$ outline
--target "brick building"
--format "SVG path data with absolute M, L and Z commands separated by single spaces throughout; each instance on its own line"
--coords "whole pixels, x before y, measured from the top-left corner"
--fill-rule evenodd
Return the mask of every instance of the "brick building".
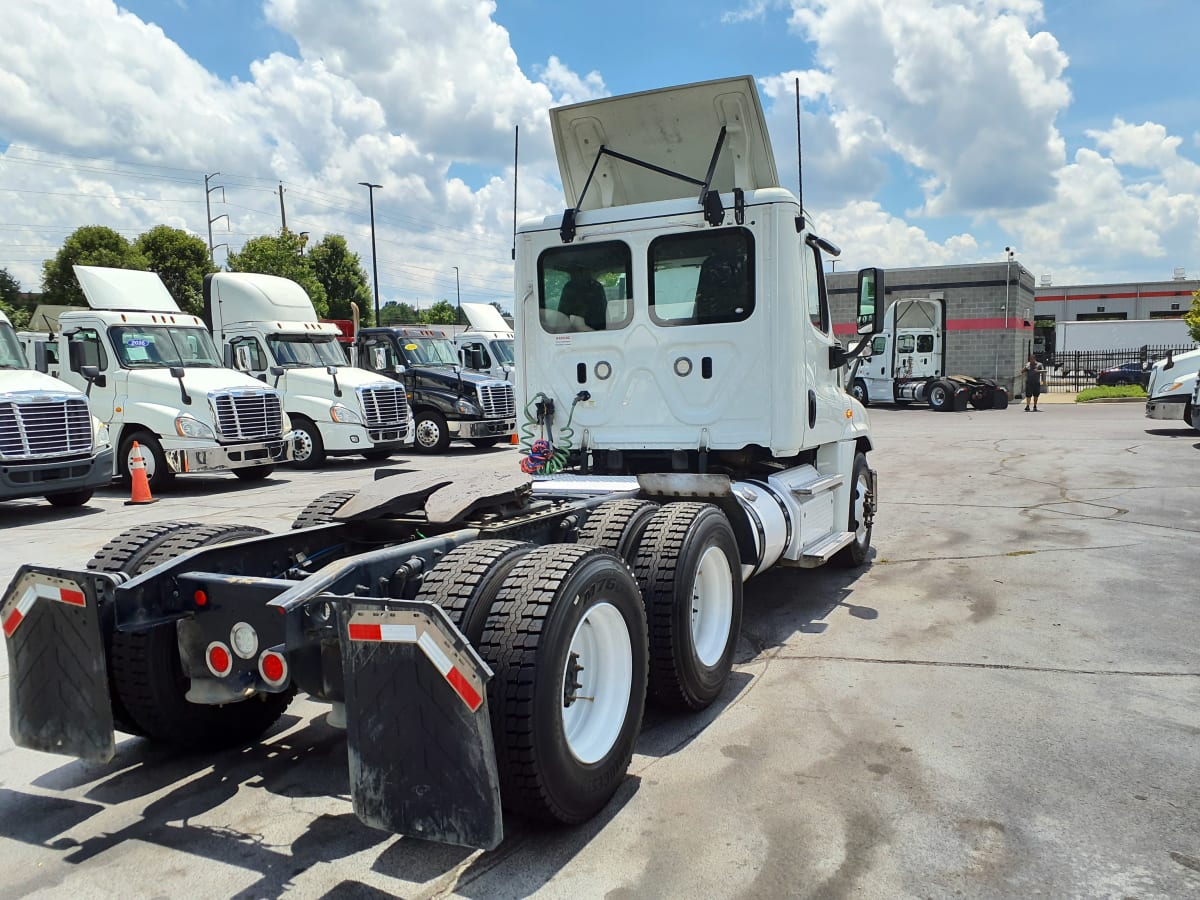
M 946 301 L 946 349 L 948 373 L 994 378 L 1009 389 L 1010 396 L 1019 396 L 1022 386 L 1018 384 L 1021 366 L 1033 348 L 1034 332 L 1035 285 L 1033 275 L 1015 260 L 955 266 L 926 267 L 886 270 L 886 305 L 903 298 L 940 298 Z M 857 273 L 834 272 L 827 276 L 835 333 L 846 341 L 855 333 Z

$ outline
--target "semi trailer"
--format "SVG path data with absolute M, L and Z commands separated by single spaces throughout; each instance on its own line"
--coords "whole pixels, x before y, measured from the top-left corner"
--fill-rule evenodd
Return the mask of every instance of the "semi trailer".
M 863 403 L 892 403 L 903 406 L 912 403 L 926 403 L 935 411 L 962 411 L 969 405 L 977 409 L 1005 409 L 1008 405 L 1008 390 L 994 379 L 965 375 L 949 375 L 946 368 L 946 308 L 944 298 L 899 298 L 886 309 L 883 330 L 872 338 L 869 356 L 854 361 L 859 365 L 850 378 L 853 395 Z
M 494 848 L 503 837 L 502 810 L 569 826 L 602 810 L 625 777 L 647 702 L 682 711 L 700 710 L 720 699 L 729 679 L 741 620 L 743 581 L 775 567 L 863 566 L 869 557 L 878 494 L 867 410 L 846 391 L 845 365 L 881 327 L 882 270 L 859 272 L 859 346 L 845 350 L 834 337 L 821 260 L 838 249 L 817 234 L 796 195 L 780 186 L 755 83 L 749 76 L 606 99 L 552 110 L 551 121 L 568 208 L 518 227 L 515 275 L 517 383 L 526 439 L 522 470 L 458 481 L 433 473 L 379 471 L 367 486 L 315 498 L 284 533 L 179 522 L 145 525 L 113 538 L 82 570 L 22 565 L 0 602 L 10 668 L 12 733 L 18 746 L 103 761 L 114 755 L 114 729 L 194 749 L 250 741 L 274 725 L 296 690 L 331 705 L 330 721 L 345 725 L 352 805 L 363 822 L 393 832 L 472 847 Z

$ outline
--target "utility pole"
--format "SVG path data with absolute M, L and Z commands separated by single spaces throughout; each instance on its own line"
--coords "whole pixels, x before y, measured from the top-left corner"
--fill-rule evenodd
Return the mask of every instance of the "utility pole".
M 214 186 L 210 187 L 209 181 L 221 173 L 216 172 L 205 176 L 206 200 L 206 212 L 208 232 L 208 241 L 210 253 L 210 259 L 214 258 L 215 254 L 215 247 L 213 243 L 212 224 L 221 218 L 226 218 L 228 223 L 228 214 L 222 214 L 215 217 L 211 217 L 211 193 L 219 189 L 222 193 L 222 202 L 225 202 L 224 190 L 223 186 Z
M 456 323 L 461 324 L 462 315 L 461 306 L 461 295 L 459 279 L 459 266 L 452 266 L 456 274 L 456 287 L 457 309 L 457 318 Z
M 380 308 L 376 248 L 375 223 L 373 205 L 373 191 L 382 187 L 379 185 L 364 181 L 358 183 L 368 188 L 370 209 L 371 238 L 372 252 L 372 264 L 374 289 L 375 323 L 377 327 L 380 323 Z
M 284 196 L 285 190 L 280 180 L 278 189 L 282 224 L 282 231 L 287 232 L 286 215 Z

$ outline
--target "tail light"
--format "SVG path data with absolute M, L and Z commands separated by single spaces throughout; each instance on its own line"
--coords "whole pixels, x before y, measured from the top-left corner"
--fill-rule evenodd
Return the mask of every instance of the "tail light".
M 229 647 L 221 642 L 213 642 L 207 647 L 206 658 L 207 667 L 214 676 L 221 678 L 228 676 L 232 670 L 232 654 Z

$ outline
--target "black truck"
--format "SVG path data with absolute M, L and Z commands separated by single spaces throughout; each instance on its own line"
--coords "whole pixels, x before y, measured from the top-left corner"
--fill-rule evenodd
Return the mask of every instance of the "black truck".
M 442 331 L 414 325 L 410 327 L 380 327 L 360 329 L 355 342 L 356 355 L 359 367 L 402 381 L 406 387 L 415 422 L 414 449 L 426 453 L 443 453 L 453 439 L 465 440 L 478 447 L 488 447 L 510 439 L 516 432 L 516 411 L 514 388 L 509 383 L 463 369 L 452 343 Z

